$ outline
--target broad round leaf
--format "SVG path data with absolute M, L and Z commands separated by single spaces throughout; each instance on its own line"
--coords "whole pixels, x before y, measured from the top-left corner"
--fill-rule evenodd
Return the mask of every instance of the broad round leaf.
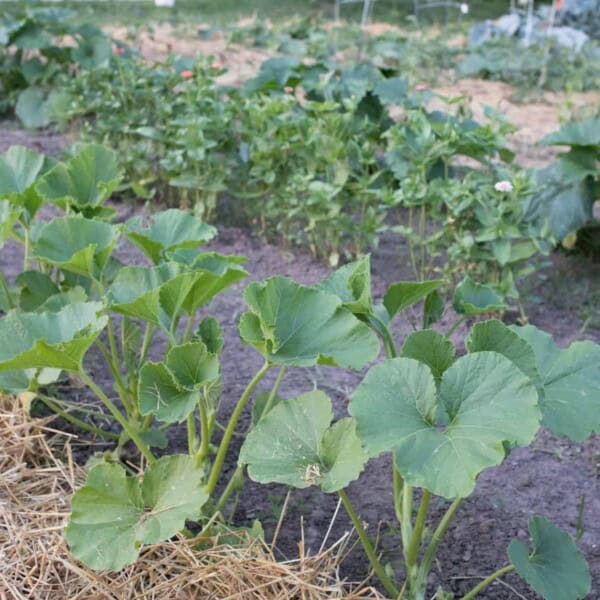
M 206 490 L 202 485 L 202 471 L 195 468 L 193 459 L 185 455 L 174 455 L 161 458 L 146 470 L 142 484 L 134 477 L 129 477 L 120 465 L 100 464 L 90 471 L 85 485 L 76 492 L 73 498 L 71 518 L 65 534 L 73 555 L 91 568 L 117 571 L 134 562 L 138 557 L 141 544 L 157 543 L 170 538 L 184 527 L 186 519 L 197 519 L 201 508 L 208 498 Z
M 445 336 L 434 330 L 429 329 L 415 332 L 409 335 L 405 340 L 400 352 L 400 356 L 417 360 L 427 365 L 430 369 L 437 383 L 439 383 L 443 374 L 454 362 L 456 353 L 454 345 Z
M 175 250 L 179 248 L 194 248 L 214 238 L 217 232 L 213 226 L 204 223 L 190 213 L 179 209 L 169 209 L 152 216 L 151 223 L 148 227 L 144 227 L 140 217 L 134 217 L 126 223 L 125 235 L 135 244 L 156 264 L 165 259 L 165 252 Z
M 269 361 L 275 364 L 308 367 L 317 363 L 359 369 L 375 358 L 379 350 L 379 343 L 375 334 L 346 309 L 342 307 L 340 299 L 334 295 L 300 285 L 285 277 L 273 277 L 262 283 L 254 283 L 247 287 L 244 296 L 247 304 L 252 312 L 244 314 L 240 322 L 240 335 L 245 342 L 255 346 Z
M 98 313 L 102 308 L 102 304 L 90 302 L 67 305 L 58 312 L 34 313 L 19 313 L 13 310 L 0 320 L 0 339 L 4 340 L 0 347 L 0 371 L 48 367 L 73 371 L 80 371 L 82 358 L 108 322 L 106 317 L 99 317 Z
M 468 277 L 466 277 L 456 288 L 453 302 L 453 306 L 456 312 L 468 316 L 474 316 L 502 310 L 507 308 L 501 296 L 494 291 L 491 287 L 486 285 L 477 283 Z
M 13 229 L 19 218 L 22 210 L 8 201 L 4 200 L 0 200 L 0 249 L 3 247 L 4 243 L 13 233 Z
M 118 230 L 110 224 L 77 216 L 78 217 L 59 217 L 53 219 L 41 227 L 38 233 L 33 251 L 34 258 L 80 275 L 98 278 L 101 274 L 115 245 L 118 238 Z
M 349 411 L 356 419 L 358 434 L 370 457 L 388 450 L 394 451 L 399 471 L 410 485 L 426 488 L 434 494 L 449 498 L 467 496 L 473 491 L 477 477 L 482 470 L 501 463 L 505 455 L 503 442 L 508 441 L 517 445 L 525 445 L 531 442 L 539 426 L 536 390 L 527 377 L 504 356 L 493 352 L 482 352 L 460 358 L 443 374 L 438 394 L 432 373 L 426 365 L 415 360 L 402 357 L 386 361 L 371 368 L 351 399 Z
M 213 381 L 218 379 L 220 373 L 218 356 L 208 352 L 206 345 L 202 342 L 196 341 L 171 348 L 167 355 L 165 363 L 167 367 L 173 374 L 178 383 L 185 388 L 192 389 L 196 389 Z
M 494 319 L 476 324 L 472 328 L 466 343 L 466 347 L 469 353 L 484 351 L 495 351 L 505 356 L 510 360 L 528 376 L 539 390 L 542 386 L 541 376 L 538 369 L 536 357 L 532 347 L 527 341 L 510 328 L 500 321 Z
M 188 389 L 179 384 L 174 375 L 164 363 L 147 362 L 140 371 L 138 385 L 138 394 L 141 415 L 147 415 L 152 414 L 161 421 L 168 423 L 182 422 L 193 411 L 199 400 L 199 391 Z
M 180 265 L 176 263 L 165 263 L 155 267 L 125 267 L 121 269 L 108 291 L 107 298 L 110 308 L 115 311 L 128 316 L 150 322 L 169 330 L 174 318 L 183 311 L 183 303 L 195 284 L 198 276 L 192 272 L 187 271 Z
M 366 461 L 366 456 L 356 435 L 354 420 L 344 419 L 329 427 L 333 416 L 330 399 L 322 391 L 316 391 L 303 394 L 294 399 L 281 401 L 259 420 L 257 425 L 248 435 L 242 447 L 239 460 L 240 464 L 247 464 L 249 476 L 255 481 L 263 483 L 274 482 L 286 484 L 298 488 L 304 488 L 317 484 L 326 492 L 333 492 L 343 488 L 358 477 Z
M 370 313 L 372 309 L 371 288 L 371 277 L 370 256 L 365 256 L 359 260 L 343 266 L 335 271 L 328 277 L 315 286 L 315 288 L 338 296 L 342 302 L 343 306 L 355 314 L 365 314 Z
M 117 187 L 121 179 L 118 164 L 118 158 L 116 153 L 100 145 L 91 144 L 84 146 L 71 158 L 67 162 L 58 164 L 45 175 L 36 186 L 36 192 L 47 201 L 55 203 L 63 208 L 70 206 L 79 211 L 89 211 L 88 216 L 94 216 L 94 209 L 98 208 L 110 195 Z
M 508 549 L 508 555 L 518 574 L 539 594 L 546 600 L 576 600 L 587 597 L 591 589 L 591 578 L 589 568 L 582 554 L 569 535 L 541 516 L 533 516 L 529 522 L 529 530 L 533 546 L 531 554 L 526 545 L 519 540 L 513 540 Z
M 530 344 L 534 352 L 543 387 L 540 403 L 543 416 L 543 422 L 555 435 L 565 435 L 575 441 L 582 441 L 594 432 L 600 432 L 600 346 L 590 341 L 574 342 L 568 349 L 560 349 L 554 344 L 552 336 L 532 326 L 510 328 Z

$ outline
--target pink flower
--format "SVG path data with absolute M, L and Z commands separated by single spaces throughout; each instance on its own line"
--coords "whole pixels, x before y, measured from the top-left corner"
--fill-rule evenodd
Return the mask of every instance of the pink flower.
M 184 70 L 180 72 L 180 76 L 186 79 L 191 78 L 193 75 L 193 71 L 191 70 Z
M 211 66 L 212 66 L 213 69 L 218 69 L 222 68 L 222 64 L 218 61 L 214 61 L 216 62 L 213 62 Z
M 506 180 L 505 180 L 497 182 L 494 186 L 494 189 L 499 192 L 505 193 L 509 193 L 513 191 L 513 186 L 511 182 Z
M 424 91 L 429 89 L 429 87 L 427 84 L 423 83 L 419 83 L 414 86 L 415 91 Z
M 284 86 L 284 92 L 289 93 L 287 94 L 292 94 L 294 92 L 294 88 L 290 86 Z
M 116 47 L 118 48 L 115 48 L 114 53 L 118 55 L 121 55 L 125 53 L 125 48 L 120 47 Z

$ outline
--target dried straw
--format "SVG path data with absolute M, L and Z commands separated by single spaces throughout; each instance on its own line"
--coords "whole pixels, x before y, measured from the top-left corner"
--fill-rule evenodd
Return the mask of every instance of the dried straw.
M 348 537 L 315 557 L 305 556 L 302 544 L 299 559 L 278 563 L 271 548 L 261 541 L 247 539 L 244 545 L 223 545 L 214 539 L 209 549 L 197 551 L 190 540 L 181 539 L 151 546 L 145 549 L 137 563 L 117 574 L 91 571 L 79 563 L 70 555 L 62 534 L 69 512 L 70 497 L 84 478 L 83 470 L 73 462 L 70 451 L 71 436 L 52 429 L 49 420 L 33 420 L 26 417 L 18 399 L 0 396 L 0 600 L 103 600 L 158 599 L 247 600 L 296 599 L 305 600 L 382 598 L 373 588 L 346 585 L 338 576 L 339 559 L 348 549 Z

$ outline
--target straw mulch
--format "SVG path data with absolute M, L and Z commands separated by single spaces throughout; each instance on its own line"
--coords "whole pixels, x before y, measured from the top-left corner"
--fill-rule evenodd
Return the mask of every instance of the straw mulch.
M 71 437 L 52 429 L 50 420 L 33 420 L 26 417 L 18 400 L 0 396 L 0 600 L 56 600 L 71 599 L 100 600 L 161 599 L 244 600 L 299 599 L 304 600 L 381 598 L 372 588 L 350 592 L 336 574 L 343 543 L 316 557 L 307 557 L 283 563 L 275 560 L 272 550 L 262 542 L 256 541 L 234 547 L 217 545 L 201 552 L 193 549 L 189 541 L 179 540 L 147 547 L 136 564 L 118 573 L 99 573 L 88 570 L 70 555 L 61 533 L 69 514 L 70 496 L 84 478 L 83 470 L 71 460 L 70 447 Z

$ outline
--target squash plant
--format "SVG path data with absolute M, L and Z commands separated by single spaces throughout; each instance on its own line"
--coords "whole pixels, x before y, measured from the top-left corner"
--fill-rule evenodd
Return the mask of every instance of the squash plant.
M 459 358 L 447 336 L 430 328 L 445 310 L 438 290 L 444 281 L 398 282 L 389 287 L 381 304 L 372 301 L 369 257 L 343 267 L 310 288 L 280 276 L 247 285 L 244 296 L 248 309 L 239 322 L 241 340 L 261 354 L 265 362 L 249 381 L 218 437 L 222 338 L 218 321 L 208 316 L 196 323 L 196 315 L 217 293 L 246 277 L 242 258 L 198 251 L 217 231 L 185 211 L 172 209 L 113 226 L 106 200 L 121 177 L 108 150 L 87 145 L 68 160 L 30 176 L 29 162 L 42 160 L 24 149 L 11 149 L 2 159 L 0 196 L 5 199 L 2 233 L 27 247 L 26 268 L 11 288 L 5 280 L 6 315 L 0 319 L 0 387 L 13 392 L 27 390 L 79 427 L 115 441 L 115 450 L 93 461 L 85 485 L 75 493 L 66 537 L 74 556 L 92 568 L 118 570 L 135 561 L 142 545 L 167 540 L 179 532 L 194 537 L 186 521 L 198 524 L 201 538 L 223 519 L 223 511 L 232 495 L 239 492 L 246 465 L 251 479 L 302 488 L 318 484 L 324 492 L 339 494 L 375 571 L 392 597 L 424 598 L 428 575 L 441 539 L 483 470 L 501 463 L 513 447 L 529 445 L 542 422 L 555 433 L 580 441 L 599 428 L 600 346 L 582 341 L 563 351 L 535 327 L 512 328 L 494 320 L 475 324 L 467 341 L 467 354 Z M 538 592 L 550 600 L 583 597 L 590 587 L 588 567 L 571 539 L 542 516 L 530 521 L 533 551 L 517 540 L 508 548 L 510 562 L 466 594 L 469 599 L 506 572 L 515 570 Z M 346 491 L 370 458 L 387 451 L 393 455 L 392 484 L 405 564 L 403 585 L 382 564 Z M 387 358 L 371 367 L 351 398 L 348 416 L 332 424 L 331 401 L 317 389 L 283 401 L 277 390 L 289 367 L 311 368 L 316 364 L 361 370 L 378 357 L 381 341 Z M 100 415 L 114 424 L 104 431 L 70 412 L 78 406 L 49 395 L 48 386 L 64 371 L 84 383 L 106 409 Z M 453 304 L 462 318 L 497 310 L 501 299 L 491 289 L 467 279 L 458 287 Z M 225 481 L 222 474 L 241 415 L 271 368 L 279 372 L 269 393 L 257 395 L 236 471 Z M 408 336 L 398 351 L 390 326 L 396 315 L 424 298 L 423 329 Z M 114 380 L 114 390 L 102 388 L 85 358 L 92 345 L 98 348 Z M 187 425 L 187 453 L 165 454 L 168 430 L 179 423 Z M 436 528 L 426 527 L 428 508 L 434 495 L 452 502 Z M 27 218 L 27 206 L 53 205 L 66 213 L 46 221 Z M 123 265 L 115 249 L 128 242 L 140 250 L 145 259 Z M 130 441 L 140 450 L 139 467 L 121 462 L 121 449 Z M 162 350 L 161 360 L 149 360 L 149 348 L 155 345 Z M 421 489 L 420 506 L 414 516 L 415 490 Z
M 465 499 L 473 492 L 479 475 L 488 468 L 501 464 L 513 448 L 530 445 L 542 423 L 555 434 L 579 441 L 600 430 L 600 346 L 590 342 L 576 342 L 566 349 L 557 348 L 549 335 L 532 326 L 510 327 L 495 319 L 474 324 L 466 341 L 466 353 L 461 357 L 447 336 L 429 327 L 439 313 L 433 300 L 441 282 L 396 283 L 387 291 L 382 305 L 374 305 L 371 299 L 368 258 L 340 269 L 317 287 L 338 296 L 344 305 L 381 337 L 387 358 L 371 367 L 350 399 L 349 416 L 332 424 L 332 405 L 326 394 L 318 390 L 278 402 L 248 435 L 240 452 L 240 465 L 247 465 L 250 478 L 261 483 L 277 482 L 301 489 L 317 484 L 325 493 L 337 493 L 350 516 L 370 563 L 391 598 L 425 599 L 428 578 L 438 547 Z M 492 573 L 462 598 L 474 598 L 496 579 L 514 570 L 538 593 L 548 600 L 585 598 L 591 587 L 588 565 L 570 537 L 541 515 L 530 519 L 531 550 L 518 539 L 509 544 L 507 564 Z M 399 584 L 390 568 L 383 565 L 345 488 L 359 476 L 370 458 L 390 452 L 393 462 L 391 483 L 395 513 L 400 526 L 400 539 L 404 560 L 404 582 Z M 397 347 L 389 325 L 398 311 L 426 296 L 423 329 L 412 333 Z M 454 304 L 470 314 L 494 310 L 492 291 L 467 280 L 460 287 Z M 428 508 L 436 496 L 451 503 L 438 524 L 428 522 Z M 421 492 L 417 509 L 415 490 Z M 279 315 L 289 307 L 280 305 Z

